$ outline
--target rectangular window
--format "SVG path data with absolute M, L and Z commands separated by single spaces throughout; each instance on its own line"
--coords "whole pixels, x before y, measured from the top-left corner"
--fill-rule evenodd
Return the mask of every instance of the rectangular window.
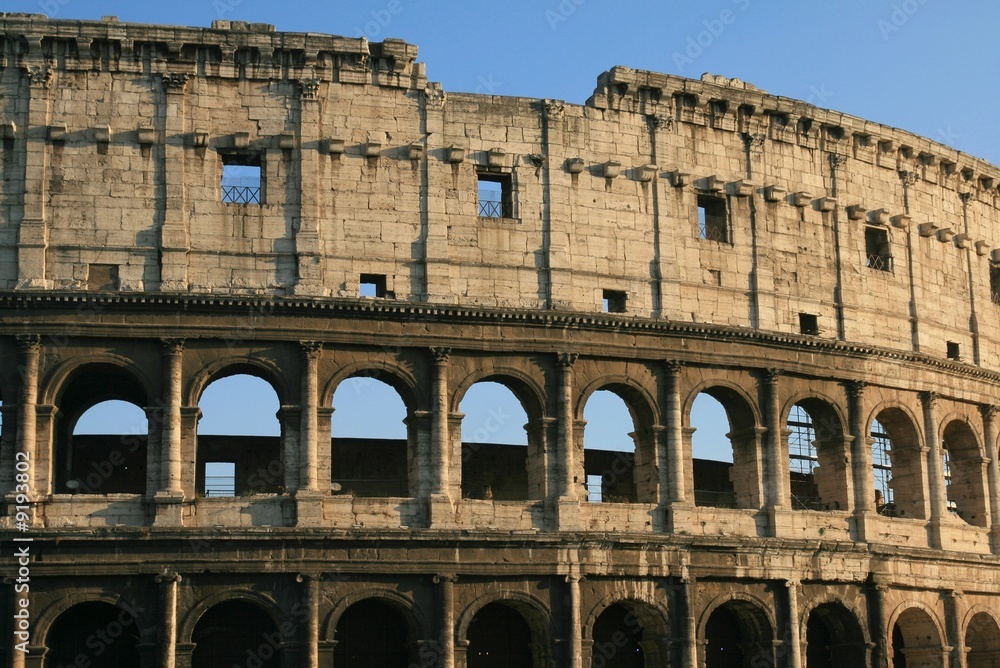
M 799 317 L 800 333 L 807 335 L 819 335 L 818 316 L 814 314 L 800 313 Z
M 709 195 L 699 195 L 697 203 L 698 207 L 698 213 L 699 235 L 701 239 L 727 243 L 729 239 L 727 221 L 727 211 L 725 199 Z
M 378 274 L 360 274 L 360 297 L 387 298 L 394 298 L 394 294 L 387 290 L 387 279 L 386 275 Z
M 947 341 L 947 357 L 952 360 L 961 361 L 960 344 L 956 342 Z
M 228 497 L 235 496 L 235 484 L 236 464 L 232 462 L 206 462 L 205 467 L 204 497 Z
M 510 174 L 478 173 L 478 216 L 484 218 L 513 218 L 512 180 Z
M 993 303 L 1000 304 L 1000 266 L 996 265 L 990 265 L 990 275 L 991 297 Z
M 221 197 L 223 202 L 233 204 L 258 205 L 263 204 L 263 187 L 261 158 L 258 154 L 238 153 L 221 153 L 222 162 Z
M 613 313 L 626 313 L 626 308 L 627 296 L 624 291 L 612 290 L 603 290 L 602 308 L 604 312 Z
M 588 474 L 586 477 L 586 487 L 588 495 L 588 501 L 591 502 L 599 503 L 603 501 L 603 476 L 601 475 Z
M 866 227 L 865 232 L 866 258 L 866 267 L 876 270 L 891 272 L 893 268 L 892 259 L 887 230 L 876 227 Z

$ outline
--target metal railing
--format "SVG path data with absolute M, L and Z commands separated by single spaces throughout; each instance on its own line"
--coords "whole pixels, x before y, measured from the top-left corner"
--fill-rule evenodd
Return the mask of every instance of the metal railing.
M 247 204 L 261 204 L 261 188 L 258 186 L 222 185 L 222 201 L 226 203 Z
M 479 217 L 488 218 L 508 218 L 512 217 L 508 207 L 503 200 L 480 200 L 478 204 Z
M 231 476 L 205 476 L 205 497 L 231 497 L 235 496 L 235 477 Z
M 866 266 L 875 270 L 891 272 L 893 269 L 893 260 L 892 256 L 886 256 L 875 254 L 867 254 L 867 259 Z
M 723 243 L 727 242 L 725 227 L 720 225 L 699 225 L 699 232 L 700 238 Z

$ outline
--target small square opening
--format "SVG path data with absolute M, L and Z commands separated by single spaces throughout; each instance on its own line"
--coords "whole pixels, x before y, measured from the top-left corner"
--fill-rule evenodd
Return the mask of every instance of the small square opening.
M 708 195 L 698 195 L 698 221 L 700 238 L 720 242 L 728 242 L 727 211 L 725 198 Z
M 119 266 L 111 264 L 88 264 L 87 290 L 92 291 L 117 291 L 119 288 Z
M 961 361 L 961 353 L 960 344 L 956 342 L 947 341 L 947 355 L 948 359 L 957 361 Z
M 799 313 L 799 321 L 800 333 L 807 335 L 819 335 L 818 316 L 814 314 L 803 313 Z
M 866 227 L 865 232 L 866 256 L 866 267 L 876 270 L 891 272 L 893 267 L 890 247 L 887 229 L 876 227 Z
M 990 275 L 991 297 L 992 302 L 996 304 L 1000 304 L 1000 265 L 994 265 L 996 264 L 990 266 Z
M 252 205 L 259 205 L 263 203 L 262 163 L 259 154 L 235 153 L 222 153 L 222 176 L 220 185 L 222 201 L 226 203 Z
M 359 293 L 361 297 L 382 298 L 391 298 L 395 295 L 387 290 L 387 279 L 386 275 L 380 274 L 360 274 L 360 288 Z
M 602 303 L 602 308 L 604 312 L 613 313 L 626 313 L 627 296 L 624 291 L 612 290 L 603 290 Z
M 228 497 L 235 496 L 235 490 L 236 466 L 235 462 L 205 462 L 204 497 Z
M 510 174 L 478 173 L 478 216 L 484 218 L 513 218 L 512 180 Z

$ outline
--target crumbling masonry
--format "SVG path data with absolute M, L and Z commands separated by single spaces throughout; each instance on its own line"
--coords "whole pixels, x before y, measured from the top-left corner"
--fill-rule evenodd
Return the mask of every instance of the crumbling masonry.
M 592 666 L 983 667 L 1000 665 L 1000 479 L 997 462 L 1000 373 L 1000 174 L 996 167 L 921 137 L 709 75 L 698 81 L 618 67 L 601 75 L 587 104 L 447 92 L 428 81 L 412 44 L 274 31 L 272 26 L 221 21 L 206 30 L 0 14 L 0 344 L 3 654 L 13 666 L 105 665 L 190 666 Z M 239 372 L 264 378 L 280 397 L 280 438 L 198 437 L 199 398 L 209 382 Z M 407 409 L 405 443 L 331 440 L 332 396 L 340 383 L 356 376 L 375 377 L 395 388 Z M 472 384 L 489 380 L 508 386 L 527 413 L 528 448 L 462 446 L 459 404 Z M 621 396 L 634 418 L 635 453 L 583 451 L 583 408 L 601 388 Z M 691 403 L 703 391 L 723 404 L 729 417 L 732 463 L 695 462 L 691 447 Z M 149 431 L 143 436 L 73 437 L 74 424 L 87 409 L 112 398 L 144 408 Z M 205 463 L 236 460 L 234 489 L 222 496 L 206 494 Z M 14 546 L 30 545 L 30 592 L 19 590 Z M 601 503 L 584 486 L 596 475 L 605 487 Z M 246 471 L 270 472 L 249 495 Z M 30 618 L 30 640 L 16 634 L 22 609 Z M 333 484 L 355 473 L 355 488 Z

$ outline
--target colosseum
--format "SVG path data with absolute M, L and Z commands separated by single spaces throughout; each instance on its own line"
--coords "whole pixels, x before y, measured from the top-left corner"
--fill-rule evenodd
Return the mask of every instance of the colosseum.
M 707 74 L 698 80 L 617 67 L 600 75 L 587 103 L 447 92 L 431 81 L 411 44 L 277 31 L 270 25 L 217 20 L 209 30 L 2 13 L 0 37 L 0 363 L 4 661 L 18 668 L 386 667 L 977 668 L 1000 666 L 1000 475 L 997 465 L 1000 354 L 1000 171 L 988 163 L 904 131 L 770 94 L 746 82 Z M 203 391 L 234 374 L 262 378 L 279 398 L 280 437 L 199 435 Z M 404 438 L 340 438 L 330 430 L 336 388 L 359 377 L 387 383 L 405 406 Z M 502 384 L 524 409 L 526 445 L 463 442 L 461 400 L 478 383 Z M 634 448 L 621 452 L 584 444 L 584 406 L 598 390 L 614 393 L 629 407 Z M 727 458 L 701 459 L 692 449 L 692 405 L 702 393 L 723 404 L 728 422 Z M 80 416 L 112 399 L 144 410 L 143 434 L 78 434 Z M 229 466 L 228 489 L 211 488 L 212 465 Z

